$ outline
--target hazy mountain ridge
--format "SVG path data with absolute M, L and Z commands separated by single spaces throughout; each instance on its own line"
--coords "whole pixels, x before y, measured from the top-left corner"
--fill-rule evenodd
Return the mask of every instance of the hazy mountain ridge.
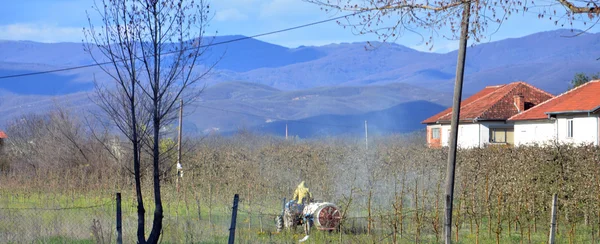
M 370 113 L 372 111 L 388 109 L 397 105 L 418 100 L 428 101 L 423 107 L 415 106 L 405 111 L 423 111 L 429 109 L 440 110 L 451 102 L 451 94 L 435 92 L 431 90 L 404 84 L 393 84 L 382 86 L 352 87 L 322 87 L 305 90 L 291 91 L 278 90 L 261 84 L 242 82 L 225 82 L 206 88 L 203 92 L 199 101 L 184 109 L 186 116 L 184 120 L 184 125 L 188 133 L 204 133 L 215 130 L 220 132 L 235 131 L 241 128 L 249 128 L 273 122 L 299 120 L 319 116 L 344 116 Z M 50 110 L 59 106 L 81 114 L 86 111 L 100 112 L 91 99 L 95 95 L 90 92 L 82 92 L 64 95 L 53 96 L 33 95 L 18 95 L 7 92 L 0 97 L 0 112 L 3 116 L 0 120 L 0 126 L 27 113 L 37 113 Z M 313 125 L 305 125 L 303 130 L 328 129 Z M 416 121 L 407 128 L 413 128 L 422 126 Z
M 255 131 L 283 136 L 285 135 L 285 128 L 287 124 L 289 136 L 297 136 L 301 138 L 314 138 L 341 135 L 359 136 L 364 136 L 365 131 L 364 122 L 367 121 L 367 130 L 370 135 L 384 135 L 392 133 L 406 133 L 418 130 L 424 128 L 420 124 L 421 121 L 446 108 L 446 107 L 426 101 L 418 100 L 409 102 L 402 103 L 387 109 L 358 114 L 348 115 L 321 115 L 293 121 L 278 121 L 261 125 L 250 129 L 251 131 Z
M 401 45 L 374 43 L 375 47 L 367 51 L 368 43 L 353 43 L 333 44 L 322 46 L 303 46 L 296 48 L 288 48 L 252 39 L 247 39 L 211 47 L 201 65 L 210 65 L 219 60 L 216 69 L 206 82 L 212 84 L 227 81 L 243 81 L 259 83 L 285 90 L 307 89 L 319 86 L 358 86 L 401 82 L 429 88 L 434 84 L 436 90 L 450 92 L 452 87 L 456 60 L 456 51 L 443 54 L 417 51 Z M 572 38 L 563 37 L 575 35 L 569 29 L 535 33 L 521 38 L 515 38 L 480 44 L 468 49 L 467 59 L 465 91 L 472 94 L 487 85 L 523 80 L 539 86 L 554 94 L 562 92 L 567 88 L 568 82 L 575 72 L 595 72 L 596 58 L 600 57 L 600 34 L 585 34 Z M 0 70 L 6 72 L 16 69 L 26 73 L 25 67 L 32 66 L 32 71 L 37 71 L 93 63 L 88 53 L 84 52 L 82 43 L 58 43 L 52 44 L 23 41 L 2 41 L 0 45 Z M 102 71 L 93 68 L 70 71 L 66 73 L 76 77 L 78 82 L 91 82 L 94 75 L 101 76 Z M 225 42 L 245 37 L 241 36 L 220 36 L 205 39 L 204 44 Z M 547 72 L 555 73 L 559 76 L 545 77 Z M 519 66 L 527 66 L 527 69 L 519 69 Z M 550 71 L 547 67 L 554 67 Z
M 199 131 L 257 127 L 264 123 L 283 120 L 300 120 L 323 116 L 345 116 L 366 114 L 376 111 L 381 111 L 413 101 L 425 101 L 448 107 L 454 82 L 456 51 L 443 54 L 422 52 L 401 45 L 375 43 L 376 48 L 366 51 L 368 43 L 348 43 L 288 48 L 252 39 L 213 46 L 199 67 L 210 65 L 219 60 L 215 70 L 204 80 L 208 86 L 199 103 L 189 114 L 187 123 Z M 475 92 L 488 85 L 502 84 L 522 80 L 555 94 L 561 93 L 567 89 L 568 83 L 576 72 L 594 73 L 598 71 L 597 59 L 600 55 L 600 34 L 584 34 L 574 38 L 561 37 L 575 34 L 567 30 L 557 30 L 477 45 L 468 49 L 464 90 L 467 95 Z M 3 114 L 0 123 L 23 113 L 41 111 L 49 108 L 46 104 L 38 107 L 40 99 L 61 101 L 64 105 L 73 101 L 80 106 L 94 105 L 83 95 L 92 90 L 94 80 L 101 83 L 111 82 L 109 78 L 98 66 L 61 72 L 5 79 L 0 79 L 0 109 Z M 39 43 L 27 41 L 0 41 L 0 76 L 43 71 L 93 63 L 88 53 L 84 51 L 82 43 Z M 225 42 L 246 37 L 240 36 L 221 36 L 205 39 L 204 44 Z M 412 113 L 418 113 L 419 107 L 402 107 Z M 5 109 L 9 104 L 18 104 L 22 109 Z

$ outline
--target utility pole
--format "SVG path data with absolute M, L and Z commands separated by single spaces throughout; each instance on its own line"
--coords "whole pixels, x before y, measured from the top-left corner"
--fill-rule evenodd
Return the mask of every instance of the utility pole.
M 183 171 L 181 163 L 181 156 L 182 136 L 182 124 L 183 106 L 183 102 L 181 98 L 180 100 L 179 118 L 178 135 L 178 145 L 177 170 L 177 175 L 176 179 L 177 191 L 179 191 L 179 178 L 182 178 L 183 174 Z
M 445 204 L 446 209 L 445 214 L 445 243 L 450 244 L 452 241 L 452 223 L 453 201 L 455 178 L 456 154 L 457 150 L 458 126 L 460 111 L 460 106 L 462 91 L 466 53 L 468 33 L 471 5 L 471 1 L 465 1 L 463 4 L 464 9 L 462 15 L 461 32 L 456 70 L 456 78 L 455 82 L 452 112 L 450 144 L 449 149 L 447 169 Z
M 288 137 L 288 125 L 286 121 L 285 128 L 285 138 L 287 141 Z
M 366 150 L 368 150 L 368 127 L 367 120 L 365 120 L 365 125 L 364 123 L 365 131 L 365 142 Z

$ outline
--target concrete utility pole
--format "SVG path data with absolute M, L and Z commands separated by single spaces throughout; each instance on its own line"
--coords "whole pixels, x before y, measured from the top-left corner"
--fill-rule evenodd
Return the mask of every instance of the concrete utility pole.
M 467 1 L 463 3 L 464 7 L 462 16 L 461 31 L 456 72 L 456 76 L 453 101 L 451 125 L 451 132 L 448 159 L 447 170 L 445 203 L 446 207 L 445 216 L 445 243 L 450 244 L 452 241 L 452 223 L 453 201 L 455 178 L 456 155 L 457 149 L 458 129 L 460 113 L 460 106 L 462 91 L 466 53 L 471 5 L 471 1 Z
M 286 121 L 285 130 L 285 138 L 287 141 L 288 137 L 288 125 Z

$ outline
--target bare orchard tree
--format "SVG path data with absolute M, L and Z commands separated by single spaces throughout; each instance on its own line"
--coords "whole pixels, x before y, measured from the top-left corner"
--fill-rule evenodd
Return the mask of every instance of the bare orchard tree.
M 394 40 L 398 38 L 407 31 L 417 33 L 424 30 L 431 33 L 425 45 L 433 45 L 433 36 L 441 30 L 450 32 L 449 36 L 443 35 L 447 38 L 460 39 L 457 62 L 452 113 L 447 172 L 446 192 L 445 197 L 446 202 L 445 223 L 445 243 L 451 243 L 451 234 L 457 144 L 458 124 L 463 83 L 467 41 L 470 37 L 472 42 L 479 42 L 485 35 L 486 30 L 492 22 L 499 26 L 512 14 L 528 11 L 532 8 L 539 8 L 542 12 L 538 12 L 538 17 L 542 18 L 546 17 L 550 19 L 555 18 L 555 24 L 567 22 L 571 24 L 574 19 L 573 14 L 587 13 L 591 19 L 600 12 L 595 1 L 583 1 L 585 7 L 579 7 L 566 0 L 555 0 L 564 6 L 564 14 L 557 19 L 555 10 L 545 3 L 536 5 L 536 1 L 508 0 L 447 0 L 427 1 L 405 0 L 304 0 L 321 6 L 325 11 L 356 13 L 357 21 L 348 17 L 344 23 L 337 22 L 346 27 L 350 27 L 357 34 L 374 33 L 383 41 Z
M 303 0 L 318 5 L 327 13 L 355 13 L 355 15 L 346 17 L 344 21 L 338 21 L 339 26 L 350 29 L 355 35 L 374 34 L 382 41 L 394 41 L 408 33 L 416 34 L 422 37 L 426 45 L 433 47 L 436 37 L 447 39 L 459 39 L 465 3 L 471 3 L 468 34 L 470 43 L 477 43 L 496 31 L 501 25 L 506 20 L 511 16 L 528 13 L 541 19 L 547 19 L 560 26 L 572 26 L 574 21 L 578 20 L 577 14 L 588 13 L 590 20 L 580 19 L 585 24 L 593 23 L 590 19 L 595 19 L 596 14 L 600 14 L 600 9 L 597 2 L 592 0 L 572 1 L 563 0 L 535 1 L 511 0 L 444 0 L 428 1 L 406 0 Z M 582 5 L 577 7 L 576 3 Z
M 161 157 L 159 148 L 162 128 L 172 123 L 176 116 L 176 112 L 179 107 L 178 100 L 182 99 L 188 103 L 192 102 L 202 90 L 195 86 L 213 67 L 203 68 L 198 65 L 200 59 L 207 49 L 203 43 L 203 36 L 209 21 L 209 6 L 202 0 L 191 1 L 177 0 L 98 0 L 94 8 L 102 26 L 96 27 L 92 17 L 88 17 L 90 29 L 84 29 L 86 36 L 85 48 L 104 71 L 108 74 L 115 85 L 114 89 L 107 88 L 98 80 L 98 103 L 132 144 L 134 174 L 136 187 L 138 220 L 137 235 L 138 243 L 157 243 L 162 229 L 163 207 L 161 196 L 160 162 Z M 151 232 L 146 240 L 144 226 L 144 207 L 141 188 L 140 173 L 140 152 L 145 144 L 152 155 L 153 188 L 155 208 Z

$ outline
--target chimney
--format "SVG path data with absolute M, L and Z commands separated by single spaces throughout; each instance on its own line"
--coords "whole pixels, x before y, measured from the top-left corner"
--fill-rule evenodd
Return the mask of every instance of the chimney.
M 525 110 L 524 106 L 525 104 L 523 95 L 514 95 L 514 104 L 517 109 L 519 113 L 524 111 Z

